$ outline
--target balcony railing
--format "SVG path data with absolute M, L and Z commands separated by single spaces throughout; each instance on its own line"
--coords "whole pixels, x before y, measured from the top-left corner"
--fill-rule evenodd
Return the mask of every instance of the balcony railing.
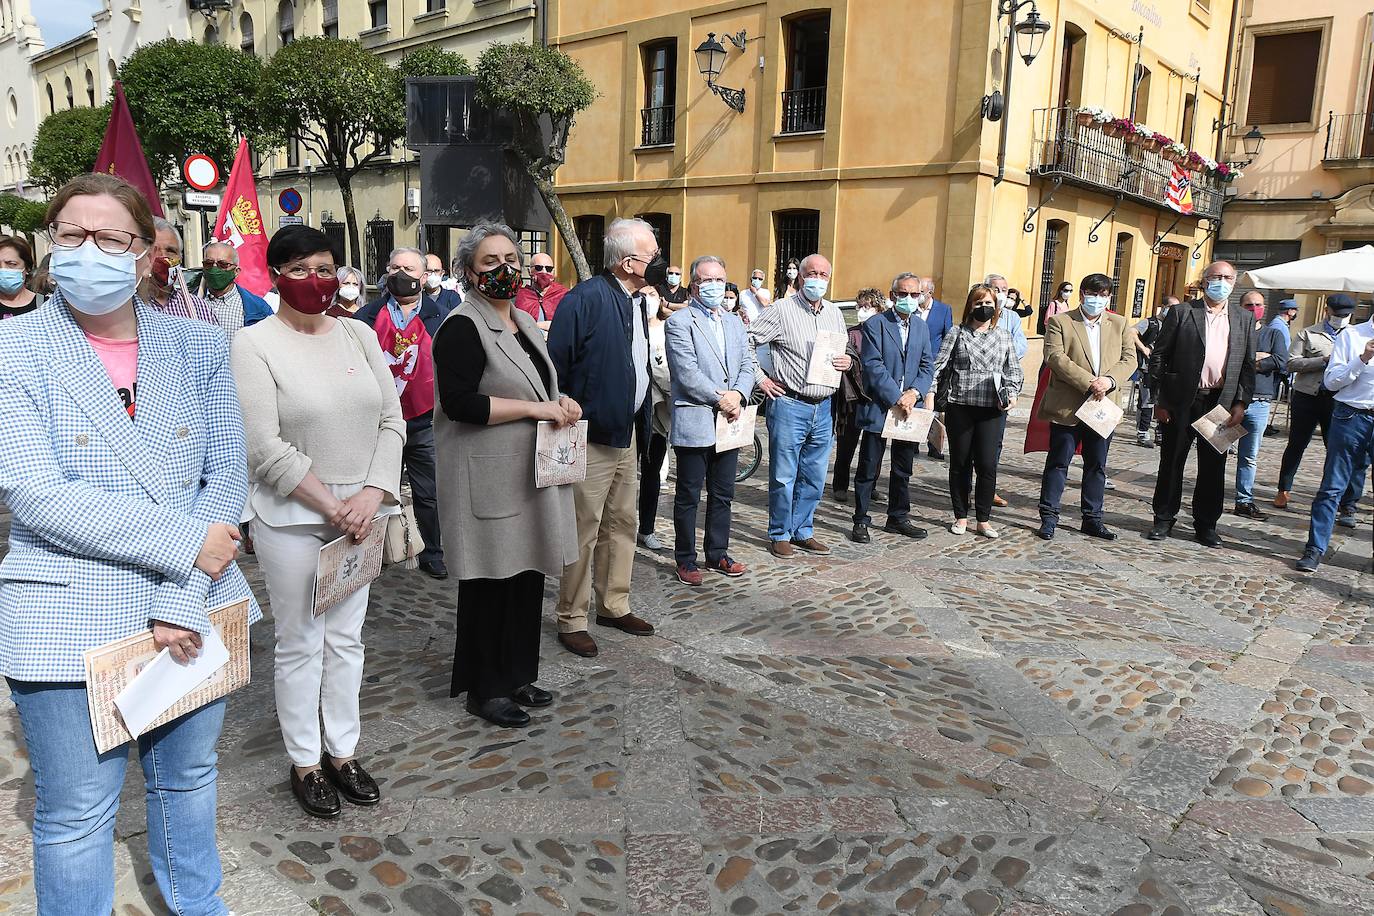
M 782 116 L 781 133 L 786 134 L 823 131 L 825 127 L 826 101 L 827 87 L 821 87 L 782 91 Z
M 674 144 L 675 106 L 652 107 L 641 109 L 642 126 L 641 147 L 670 145 Z
M 1328 119 L 1323 157 L 1324 162 L 1370 158 L 1374 158 L 1374 120 L 1366 113 L 1330 115 Z
M 1167 210 L 1166 198 L 1174 165 L 1161 154 L 1107 135 L 1096 126 L 1079 124 L 1074 107 L 1038 109 L 1035 113 L 1035 132 L 1031 160 L 1032 172 L 1112 195 L 1120 194 L 1137 202 Z M 1213 177 L 1195 172 L 1190 176 L 1195 217 L 1219 218 L 1224 197 L 1223 184 Z

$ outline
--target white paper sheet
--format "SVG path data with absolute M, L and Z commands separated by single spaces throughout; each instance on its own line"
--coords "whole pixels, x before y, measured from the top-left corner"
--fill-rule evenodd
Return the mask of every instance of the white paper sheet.
M 1228 428 L 1223 425 L 1229 420 L 1230 411 L 1220 405 L 1218 405 L 1207 413 L 1200 417 L 1192 424 L 1192 428 L 1220 454 L 1225 454 L 1231 445 L 1243 438 L 1246 432 L 1242 424 Z
M 920 443 L 927 440 L 936 418 L 936 414 L 919 406 L 915 407 L 904 415 L 899 415 L 898 408 L 894 405 L 887 413 L 883 430 L 881 434 L 882 438 Z
M 1110 397 L 1095 399 L 1090 395 L 1075 413 L 1076 417 L 1101 437 L 1105 439 L 1112 435 L 1124 416 L 1124 410 Z
M 841 332 L 826 330 L 818 330 L 815 342 L 808 365 L 806 380 L 807 384 L 829 387 L 839 387 L 842 372 L 834 368 L 833 359 L 846 354 L 847 335 Z
M 198 656 L 184 666 L 171 657 L 170 650 L 165 648 L 141 670 L 137 676 L 114 700 L 130 734 L 136 737 L 143 733 L 150 724 L 185 696 L 210 678 L 230 660 L 230 653 L 216 630 L 212 626 L 202 638 L 202 646 Z

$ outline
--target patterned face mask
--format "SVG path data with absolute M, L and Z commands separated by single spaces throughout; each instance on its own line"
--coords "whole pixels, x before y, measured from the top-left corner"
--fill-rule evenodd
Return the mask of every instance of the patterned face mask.
M 515 298 L 519 287 L 520 274 L 517 268 L 508 263 L 503 263 L 494 268 L 477 274 L 477 290 L 490 299 L 499 300 L 509 300 Z

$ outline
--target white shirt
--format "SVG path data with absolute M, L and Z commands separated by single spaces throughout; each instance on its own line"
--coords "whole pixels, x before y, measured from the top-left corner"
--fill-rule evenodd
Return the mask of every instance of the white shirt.
M 1374 322 L 1364 322 L 1358 325 L 1351 325 L 1334 338 L 1331 356 L 1324 374 L 1323 384 L 1326 388 L 1335 392 L 1335 400 L 1359 409 L 1374 409 L 1374 360 L 1367 364 L 1360 358 L 1367 342 L 1374 338 Z
M 904 320 L 899 314 L 898 319 L 898 323 L 903 351 L 905 352 L 908 342 L 910 316 Z
M 762 308 L 754 294 L 752 288 L 744 288 L 739 291 L 739 309 L 743 314 L 746 320 L 751 323 L 757 318 Z
M 1089 344 L 1091 364 L 1095 376 L 1100 373 L 1101 359 L 1101 315 L 1095 320 L 1085 319 L 1083 323 Z

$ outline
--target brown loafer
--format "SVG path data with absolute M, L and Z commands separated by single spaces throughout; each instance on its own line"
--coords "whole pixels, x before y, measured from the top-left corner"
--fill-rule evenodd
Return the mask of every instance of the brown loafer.
M 587 658 L 596 657 L 599 651 L 596 643 L 586 630 L 576 632 L 560 633 L 558 637 L 559 641 L 566 649 L 574 654 Z
M 997 507 L 1005 507 L 1008 505 L 1006 500 L 998 494 L 994 494 L 992 504 Z
M 776 557 L 784 559 L 789 559 L 795 556 L 795 549 L 790 541 L 771 541 L 769 547 L 770 553 Z
M 1281 491 L 1278 492 L 1273 501 L 1274 506 L 1281 509 L 1286 508 L 1289 502 L 1289 491 Z
M 831 552 L 831 548 L 819 541 L 814 537 L 794 542 L 796 547 L 815 555 L 829 555 Z
M 598 615 L 596 621 L 599 626 L 615 628 L 632 635 L 650 635 L 654 633 L 654 627 L 649 623 L 631 613 L 618 617 L 607 617 Z

